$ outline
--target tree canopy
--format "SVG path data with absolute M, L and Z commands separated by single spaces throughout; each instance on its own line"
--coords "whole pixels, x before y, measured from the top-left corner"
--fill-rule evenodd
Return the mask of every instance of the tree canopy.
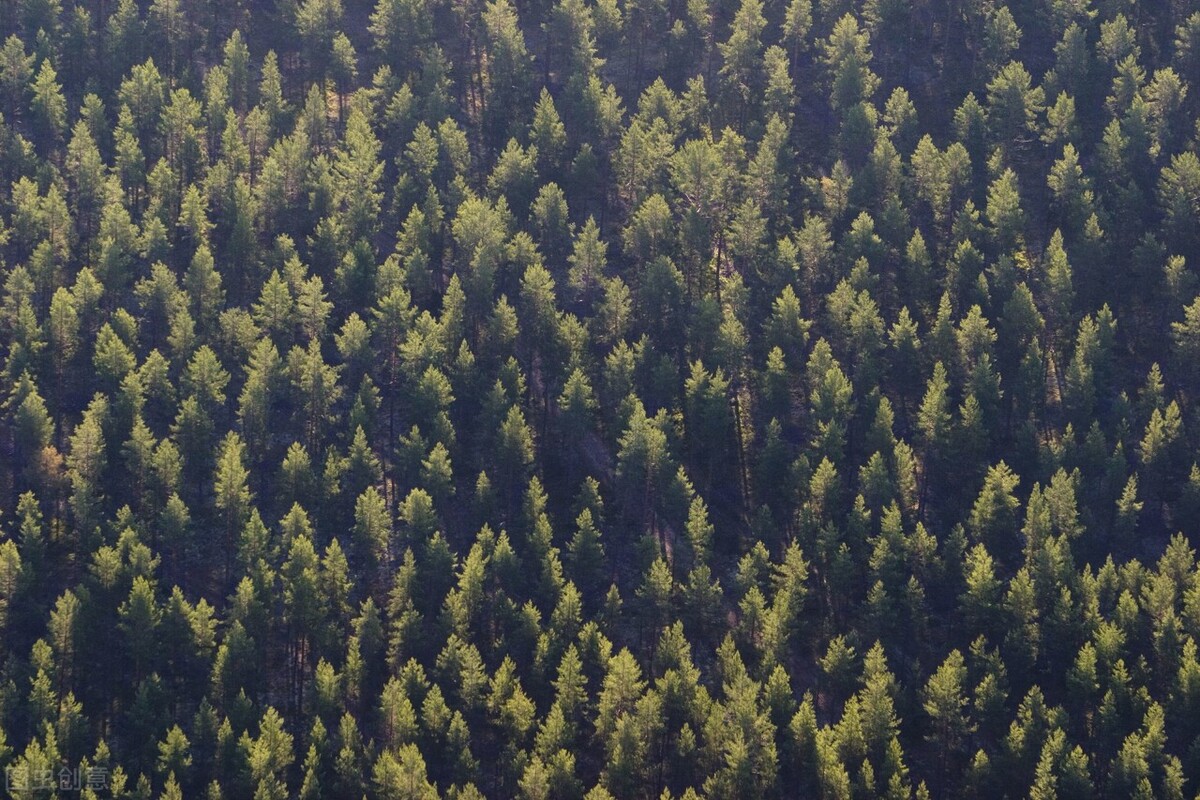
M 56 796 L 41 777 L 67 769 L 86 798 L 526 798 L 530 800 L 717 798 L 1185 798 L 1200 782 L 1200 276 L 1200 14 L 1184 3 L 831 0 L 537 0 L 449 3 L 442 0 L 6 0 L 0 31 L 0 759 L 15 798 Z

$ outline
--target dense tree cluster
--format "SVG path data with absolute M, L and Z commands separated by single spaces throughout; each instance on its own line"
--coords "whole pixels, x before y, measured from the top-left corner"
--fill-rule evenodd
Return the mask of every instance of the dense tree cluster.
M 278 0 L 8 0 L 0 21 L 0 767 L 31 774 L 61 767 L 104 770 L 108 788 L 82 795 L 130 798 L 784 798 L 1185 798 L 1200 790 L 1200 501 L 1200 17 L 1190 3 L 1117 0 Z

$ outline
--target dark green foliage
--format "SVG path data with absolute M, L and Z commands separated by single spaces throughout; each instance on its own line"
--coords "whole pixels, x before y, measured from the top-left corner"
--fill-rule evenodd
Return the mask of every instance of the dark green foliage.
M 1200 125 L 1200 16 L 1181 3 L 595 0 L 467 3 L 195 0 L 9 0 L 0 19 L 0 766 L 15 776 L 64 767 L 100 770 L 113 797 L 402 798 L 1183 798 L 1200 782 L 1200 573 L 1191 544 L 1200 533 Z

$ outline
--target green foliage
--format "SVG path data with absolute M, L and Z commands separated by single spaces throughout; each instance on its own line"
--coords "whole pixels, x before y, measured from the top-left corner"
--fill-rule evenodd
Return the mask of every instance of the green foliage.
M 1200 387 L 1200 158 L 1200 15 L 1177 4 L 812 2 L 486 2 L 287 0 L 267 9 L 235 2 L 13 0 L 0 16 L 0 461 L 0 767 L 104 769 L 112 796 L 302 798 L 1183 797 L 1200 779 L 1200 592 L 1188 537 L 1200 533 L 1196 395 Z

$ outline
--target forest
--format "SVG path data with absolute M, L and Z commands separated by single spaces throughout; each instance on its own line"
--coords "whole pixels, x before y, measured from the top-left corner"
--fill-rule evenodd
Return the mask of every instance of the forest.
M 755 800 L 1194 799 L 1200 785 L 1200 133 L 1200 9 L 1190 0 L 3 0 L 0 7 L 0 766 L 13 799 L 244 800 Z

